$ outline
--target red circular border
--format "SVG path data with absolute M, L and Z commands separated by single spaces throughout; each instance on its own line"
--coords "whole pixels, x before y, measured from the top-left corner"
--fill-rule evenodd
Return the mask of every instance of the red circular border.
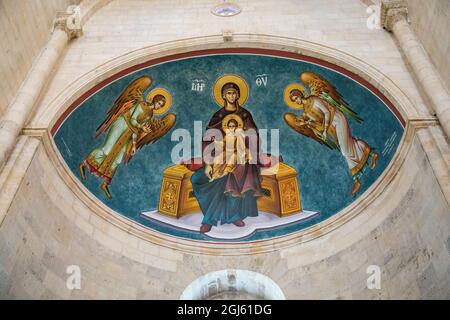
M 406 122 L 394 105 L 375 87 L 367 81 L 358 75 L 332 63 L 317 58 L 295 53 L 269 49 L 245 48 L 225 48 L 221 49 L 212 49 L 200 50 L 166 56 L 158 58 L 142 63 L 133 66 L 125 69 L 107 78 L 96 85 L 83 94 L 72 103 L 57 120 L 51 131 L 51 135 L 54 136 L 66 118 L 85 100 L 91 95 L 115 80 L 135 71 L 158 64 L 175 60 L 192 57 L 216 54 L 234 54 L 238 53 L 249 54 L 257 54 L 275 56 L 289 58 L 297 60 L 309 62 L 323 66 L 336 71 L 347 76 L 367 88 L 383 101 L 396 116 L 399 120 L 403 127 L 405 127 Z

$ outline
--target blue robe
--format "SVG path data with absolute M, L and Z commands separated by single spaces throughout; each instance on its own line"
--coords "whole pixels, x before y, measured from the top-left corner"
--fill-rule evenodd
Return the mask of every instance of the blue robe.
M 249 190 L 240 196 L 233 196 L 231 192 L 224 192 L 227 184 L 228 175 L 210 182 L 209 179 L 205 174 L 204 166 L 202 168 L 195 172 L 191 178 L 194 192 L 204 216 L 202 224 L 208 224 L 216 226 L 220 222 L 221 224 L 232 223 L 237 220 L 242 220 L 249 216 L 254 217 L 258 215 L 257 198 L 254 190 Z
M 254 217 L 258 215 L 257 200 L 262 194 L 260 169 L 258 164 L 246 164 L 238 165 L 232 172 L 220 178 L 210 181 L 205 172 L 205 167 L 200 168 L 192 175 L 191 180 L 193 190 L 204 216 L 202 223 L 216 226 L 218 223 L 223 224 L 230 223 L 250 217 Z M 228 111 L 223 108 L 214 114 L 207 128 L 213 128 L 221 130 L 223 118 L 229 114 L 235 113 L 243 119 L 244 125 L 244 130 L 251 129 L 257 130 L 256 126 L 251 115 L 246 109 L 240 107 L 235 111 Z M 203 149 L 208 145 L 203 144 Z

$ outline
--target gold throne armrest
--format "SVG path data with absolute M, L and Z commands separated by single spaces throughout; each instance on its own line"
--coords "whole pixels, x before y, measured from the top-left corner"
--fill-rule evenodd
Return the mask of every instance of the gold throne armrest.
M 274 174 L 262 176 L 262 182 L 263 196 L 257 200 L 258 210 L 271 213 L 281 217 L 301 212 L 300 195 L 296 169 L 284 163 L 280 163 L 278 172 Z M 160 193 L 160 197 L 158 211 L 163 214 L 177 218 L 190 213 L 201 211 L 198 203 L 193 193 L 192 185 L 190 179 L 194 172 L 181 165 L 174 165 L 164 169 Z

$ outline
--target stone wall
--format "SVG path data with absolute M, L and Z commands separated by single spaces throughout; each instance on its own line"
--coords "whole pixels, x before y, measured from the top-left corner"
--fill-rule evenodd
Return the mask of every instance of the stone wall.
M 73 4 L 77 4 L 81 0 L 47 0 L 43 1 L 39 0 L 26 1 L 22 0 L 6 0 L 0 2 L 0 28 L 2 34 L 0 42 L 0 73 L 5 81 L 0 81 L 0 116 L 11 102 L 33 63 L 50 37 L 54 18 L 57 11 L 65 11 L 68 5 Z
M 450 2 L 447 0 L 431 0 L 427 1 L 419 0 L 408 0 L 408 11 L 412 26 L 423 45 L 437 69 L 446 86 L 450 91 L 450 59 L 449 55 L 450 49 L 450 38 L 447 31 L 450 30 Z
M 338 229 L 312 241 L 269 253 L 226 257 L 187 253 L 153 244 L 119 229 L 93 212 L 74 195 L 71 189 L 55 171 L 54 167 L 42 145 L 39 146 L 0 229 L 0 298 L 139 298 L 178 298 L 189 283 L 208 272 L 229 268 L 256 271 L 268 276 L 278 284 L 288 299 L 316 298 L 345 299 L 356 298 L 367 299 L 390 298 L 450 298 L 450 221 L 449 208 L 420 143 L 415 139 L 402 167 L 384 193 L 355 218 Z M 381 290 L 369 290 L 366 286 L 368 265 L 379 265 L 381 270 Z M 68 290 L 66 268 L 70 265 L 78 265 L 81 270 L 81 290 Z
M 427 110 L 392 35 L 381 29 L 368 29 L 367 22 L 369 15 L 366 11 L 367 6 L 359 0 L 331 1 L 327 0 L 302 0 L 300 5 L 297 0 L 263 1 L 250 0 L 241 2 L 242 12 L 231 18 L 215 17 L 210 11 L 213 5 L 210 0 L 198 0 L 190 2 L 171 0 L 155 0 L 151 1 L 139 0 L 113 0 L 89 19 L 83 27 L 83 36 L 71 43 L 54 77 L 50 83 L 39 109 L 44 110 L 47 105 L 59 95 L 70 82 L 99 67 L 107 61 L 121 56 L 128 52 L 170 41 L 214 35 L 221 35 L 223 30 L 230 30 L 237 34 L 262 34 L 296 38 L 309 41 L 340 50 L 366 62 L 380 70 L 396 83 L 412 99 L 419 109 Z M 38 115 L 32 125 L 41 126 Z
M 392 36 L 384 30 L 366 28 L 367 15 L 365 1 L 353 0 L 338 1 L 318 0 L 242 1 L 243 12 L 233 18 L 220 18 L 210 14 L 211 1 L 203 0 L 188 4 L 182 1 L 114 0 L 94 15 L 84 26 L 84 35 L 70 44 L 44 94 L 36 115 L 25 131 L 31 136 L 22 136 L 10 161 L 0 175 L 0 217 L 6 216 L 0 226 L 0 298 L 178 298 L 188 284 L 206 273 L 229 268 L 256 271 L 268 276 L 280 286 L 287 299 L 302 298 L 450 298 L 450 217 L 448 180 L 449 154 L 448 142 L 427 112 L 427 108 Z M 47 110 L 53 100 L 65 91 L 70 83 L 113 59 L 132 51 L 173 40 L 220 34 L 226 28 L 236 33 L 267 34 L 297 38 L 340 50 L 375 67 L 397 84 L 413 103 L 418 113 L 426 115 L 422 120 L 414 118 L 425 126 L 406 142 L 411 146 L 399 170 L 380 196 L 355 217 L 338 228 L 315 239 L 291 244 L 289 248 L 251 255 L 220 256 L 185 252 L 156 244 L 118 227 L 103 218 L 73 192 L 76 187 L 61 176 L 48 148 L 35 135 L 45 129 L 56 110 Z M 71 291 L 66 288 L 66 267 L 77 264 L 81 269 L 81 289 Z M 379 265 L 381 270 L 381 290 L 368 290 L 366 285 L 368 265 Z M 1 88 L 2 98 L 10 101 L 14 90 Z M 53 0 L 46 3 L 59 3 L 64 10 L 67 2 Z M 48 32 L 54 14 L 48 14 Z M 14 80 L 19 86 L 29 67 L 22 72 L 22 80 Z M 8 69 L 0 74 L 10 77 L 12 70 Z M 0 99 L 0 111 L 7 106 Z M 11 37 L 10 47 L 18 48 Z M 1 9 L 12 2 L 3 1 Z M 33 59 L 23 58 L 30 66 Z M 386 82 L 383 76 L 377 81 Z M 2 17 L 1 22 L 10 23 Z

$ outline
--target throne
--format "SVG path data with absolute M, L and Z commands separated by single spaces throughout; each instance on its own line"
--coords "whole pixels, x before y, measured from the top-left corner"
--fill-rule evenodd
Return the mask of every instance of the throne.
M 300 196 L 297 178 L 297 171 L 292 167 L 282 162 L 282 158 L 275 166 L 271 166 L 269 162 L 262 170 L 262 184 L 263 196 L 257 200 L 258 210 L 274 214 L 282 217 L 301 212 Z M 182 164 L 177 164 L 169 167 L 164 170 L 160 193 L 160 197 L 158 211 L 163 214 L 176 218 L 201 210 L 194 194 L 190 179 L 195 170 L 202 166 L 197 166 Z

